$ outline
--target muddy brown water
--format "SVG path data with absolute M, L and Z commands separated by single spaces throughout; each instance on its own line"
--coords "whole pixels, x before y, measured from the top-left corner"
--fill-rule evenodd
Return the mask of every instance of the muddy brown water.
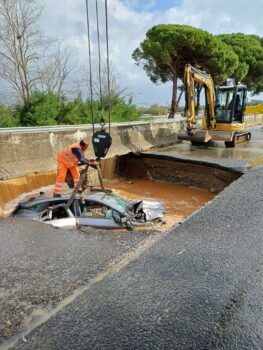
M 123 179 L 105 181 L 106 187 L 111 189 L 116 193 L 128 199 L 152 199 L 160 201 L 165 204 L 167 212 L 163 220 L 167 223 L 163 227 L 163 229 L 167 229 L 171 226 L 185 219 L 190 215 L 215 197 L 215 194 L 203 189 L 181 185 L 144 179 L 135 179 L 131 180 Z

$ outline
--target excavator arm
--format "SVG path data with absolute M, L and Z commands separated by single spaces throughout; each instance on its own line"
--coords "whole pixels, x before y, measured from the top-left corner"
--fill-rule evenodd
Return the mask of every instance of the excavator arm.
M 193 67 L 188 63 L 185 67 L 184 78 L 184 82 L 186 94 L 186 108 L 185 112 L 187 120 L 187 132 L 192 134 L 195 132 L 195 128 L 197 116 L 196 116 L 195 93 L 195 88 L 201 89 L 203 86 L 205 91 L 206 105 L 206 109 L 205 113 L 206 119 L 206 129 L 214 129 L 216 122 L 215 112 L 214 107 L 214 84 L 211 76 L 202 71 L 197 69 Z

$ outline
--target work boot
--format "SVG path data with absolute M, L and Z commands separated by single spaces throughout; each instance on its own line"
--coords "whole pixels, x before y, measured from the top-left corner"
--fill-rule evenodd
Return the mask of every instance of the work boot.
M 61 194 L 53 194 L 53 198 L 61 198 Z

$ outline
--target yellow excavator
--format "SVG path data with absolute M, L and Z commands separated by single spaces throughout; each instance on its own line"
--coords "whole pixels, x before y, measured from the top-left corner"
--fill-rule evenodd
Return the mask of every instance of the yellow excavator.
M 245 130 L 244 113 L 246 106 L 247 87 L 244 85 L 220 86 L 215 90 L 213 80 L 211 76 L 205 72 L 195 68 L 188 64 L 185 66 L 184 79 L 184 83 L 186 98 L 185 116 L 186 118 L 186 130 L 179 131 L 178 136 L 178 140 L 188 140 L 194 145 L 205 145 L 212 141 L 224 141 L 226 147 L 235 147 L 236 144 L 251 140 L 251 133 Z M 202 125 L 197 126 L 197 116 L 198 112 L 195 99 L 196 91 L 200 92 L 203 87 L 205 91 L 205 110 L 202 119 Z

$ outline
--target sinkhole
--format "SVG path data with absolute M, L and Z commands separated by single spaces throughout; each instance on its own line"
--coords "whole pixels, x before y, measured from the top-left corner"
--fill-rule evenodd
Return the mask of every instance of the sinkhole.
M 227 186 L 234 181 L 239 178 L 242 174 L 230 169 L 227 169 L 220 166 L 194 161 L 184 161 L 177 159 L 171 157 L 153 154 L 138 154 L 131 153 L 124 155 L 102 160 L 101 165 L 105 187 L 111 190 L 118 195 L 128 200 L 150 199 L 162 202 L 166 208 L 166 213 L 164 219 L 164 224 L 161 230 L 167 230 L 172 226 L 183 220 L 210 201 Z M 31 174 L 24 178 L 2 181 L 0 183 L 0 205 L 2 205 L 2 215 L 11 216 L 15 209 L 19 201 L 38 195 L 40 191 L 44 192 L 46 196 L 52 196 L 53 185 L 55 181 L 56 171 L 37 174 Z M 96 186 L 96 174 L 92 174 L 92 169 L 89 175 L 89 180 L 91 185 Z M 66 188 L 62 193 L 69 193 Z

